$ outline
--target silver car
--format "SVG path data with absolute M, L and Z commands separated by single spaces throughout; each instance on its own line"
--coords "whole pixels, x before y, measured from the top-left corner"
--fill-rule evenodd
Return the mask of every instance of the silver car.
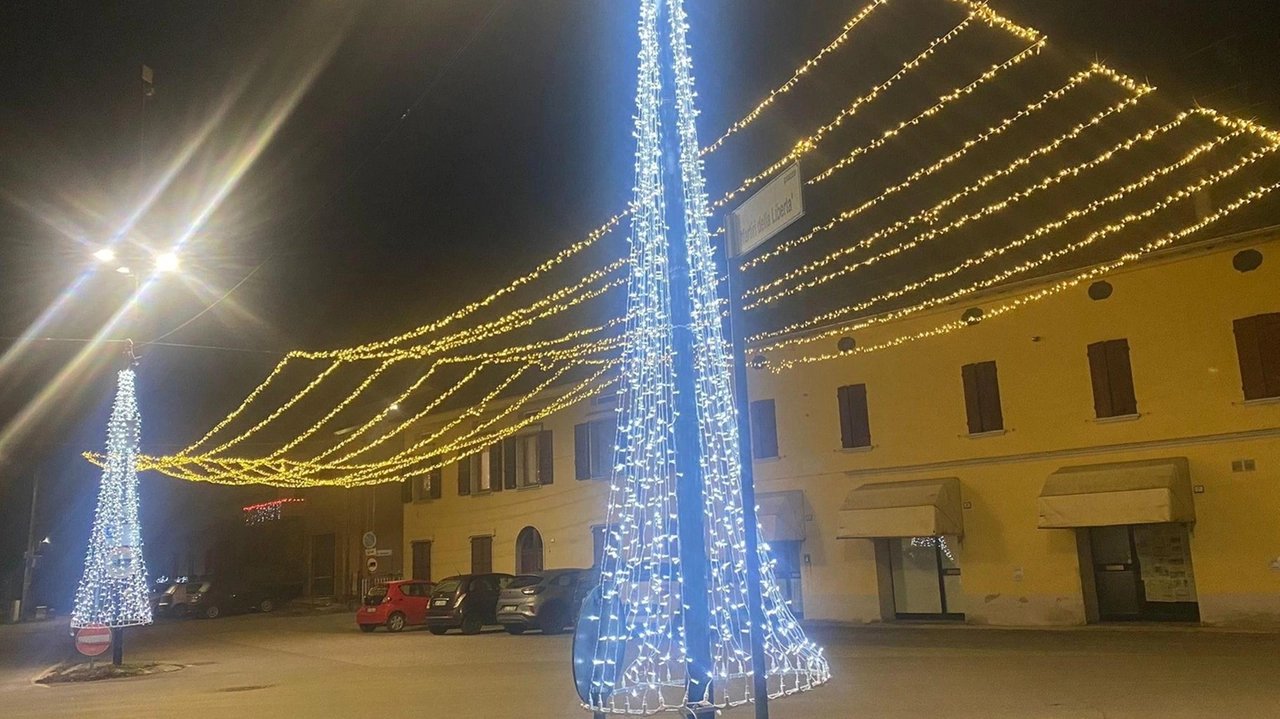
M 586 584 L 583 580 L 591 573 L 587 569 L 556 569 L 517 576 L 500 594 L 497 606 L 497 621 L 511 634 L 520 634 L 531 629 L 539 629 L 545 635 L 559 634 L 573 624 L 581 599 L 580 595 Z

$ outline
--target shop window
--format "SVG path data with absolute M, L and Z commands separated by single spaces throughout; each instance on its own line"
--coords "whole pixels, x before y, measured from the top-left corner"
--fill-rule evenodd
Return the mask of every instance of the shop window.
M 574 434 L 575 480 L 609 479 L 611 477 L 616 437 L 616 420 L 611 418 L 576 425 Z
M 842 445 L 844 449 L 871 447 L 866 384 L 838 387 L 838 401 L 841 425 Z
M 1096 417 L 1102 418 L 1130 416 L 1138 413 L 1131 366 L 1128 339 L 1118 339 L 1088 345 L 1088 351 Z
M 1271 313 L 1235 320 L 1234 325 L 1244 396 L 1246 400 L 1280 398 L 1280 313 Z
M 771 459 L 779 457 L 779 446 L 777 432 L 775 400 L 757 400 L 750 404 L 750 420 L 753 457 L 757 459 Z
M 973 435 L 999 431 L 1004 429 L 997 368 L 995 361 L 964 365 L 962 372 L 969 432 Z

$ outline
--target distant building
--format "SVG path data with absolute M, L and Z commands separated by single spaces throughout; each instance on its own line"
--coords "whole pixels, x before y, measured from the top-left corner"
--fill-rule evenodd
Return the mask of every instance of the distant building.
M 972 325 L 895 347 L 751 376 L 753 443 L 761 523 L 795 608 L 808 619 L 866 623 L 925 617 L 1004 626 L 1074 625 L 1115 620 L 1189 621 L 1222 626 L 1280 626 L 1280 235 L 1256 234 L 1180 248 L 985 321 L 974 311 L 1037 292 L 1058 277 L 1006 288 L 860 332 L 858 341 L 868 345 L 920 332 L 969 314 Z M 613 439 L 614 402 L 601 397 L 578 405 L 519 436 L 414 482 L 403 513 L 406 571 L 430 580 L 471 571 L 523 572 L 548 567 L 591 566 L 601 554 Z M 823 351 L 850 350 L 835 337 Z

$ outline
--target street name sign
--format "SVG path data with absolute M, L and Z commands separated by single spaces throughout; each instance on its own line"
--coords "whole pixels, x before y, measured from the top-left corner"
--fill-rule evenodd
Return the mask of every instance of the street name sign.
M 730 246 L 733 256 L 740 257 L 752 251 L 804 216 L 803 189 L 799 163 L 795 163 L 766 185 L 729 215 Z

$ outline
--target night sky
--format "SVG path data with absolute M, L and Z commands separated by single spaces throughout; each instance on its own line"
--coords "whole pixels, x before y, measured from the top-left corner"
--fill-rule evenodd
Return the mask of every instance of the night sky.
M 291 348 L 321 349 L 374 340 L 421 324 L 491 292 L 589 231 L 625 205 L 631 188 L 635 3 L 599 0 L 132 1 L 10 0 L 0 10 L 0 338 L 6 348 L 74 283 L 78 288 L 38 335 L 61 340 L 36 342 L 0 367 L 0 423 L 11 436 L 0 448 L 0 600 L 7 595 L 24 539 L 31 478 L 39 466 L 46 472 L 40 534 L 52 534 L 59 559 L 50 565 L 47 592 L 57 599 L 73 581 L 92 511 L 95 472 L 75 455 L 101 446 L 121 344 L 109 344 L 62 384 L 30 422 L 15 427 L 16 417 L 129 295 L 133 283 L 111 272 L 92 273 L 91 253 L 119 233 L 183 152 L 189 155 L 117 249 L 123 254 L 167 247 L 182 236 L 185 281 L 171 281 L 150 291 L 135 323 L 129 316 L 108 337 L 167 342 L 146 348 L 141 392 L 146 450 L 156 453 L 187 443 L 222 416 Z M 1051 47 L 1077 60 L 1102 59 L 1185 105 L 1196 102 L 1280 128 L 1279 4 L 1260 0 L 1002 0 L 995 10 L 1049 34 Z M 731 124 L 817 50 L 863 2 L 855 0 L 692 0 L 692 16 L 704 138 Z M 149 477 L 153 505 L 163 505 L 173 481 Z M 143 103 L 141 64 L 155 70 L 155 95 Z

